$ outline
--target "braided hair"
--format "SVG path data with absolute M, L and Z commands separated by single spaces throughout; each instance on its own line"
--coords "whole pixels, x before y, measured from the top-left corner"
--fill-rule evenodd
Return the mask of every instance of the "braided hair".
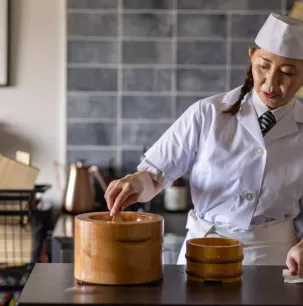
M 240 94 L 236 102 L 233 104 L 228 108 L 222 111 L 222 113 L 226 114 L 235 115 L 237 114 L 241 106 L 241 103 L 246 94 L 250 92 L 253 88 L 254 87 L 254 83 L 252 71 L 252 66 L 251 64 L 248 68 L 246 75 L 246 78 L 243 86 L 242 86 Z M 257 45 L 253 45 L 250 49 L 252 49 L 254 53 L 254 51 L 259 48 Z

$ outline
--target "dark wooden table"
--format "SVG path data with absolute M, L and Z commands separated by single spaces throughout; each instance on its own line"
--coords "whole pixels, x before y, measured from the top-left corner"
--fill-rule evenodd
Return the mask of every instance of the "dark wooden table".
M 242 282 L 230 284 L 204 284 L 187 282 L 184 266 L 170 265 L 164 266 L 164 279 L 156 284 L 136 286 L 79 286 L 75 284 L 73 276 L 73 264 L 37 264 L 24 288 L 19 301 L 19 305 L 71 305 L 75 304 L 96 305 L 198 305 L 303 305 L 303 284 L 285 284 L 282 275 L 283 266 L 243 266 Z

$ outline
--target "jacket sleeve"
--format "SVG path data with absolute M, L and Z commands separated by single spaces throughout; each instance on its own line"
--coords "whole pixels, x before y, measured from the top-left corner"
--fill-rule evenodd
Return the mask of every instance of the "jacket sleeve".
M 200 133 L 203 126 L 203 119 L 205 110 L 202 110 L 203 100 L 201 100 L 191 105 L 172 125 L 149 150 L 145 153 L 145 157 L 138 167 L 137 170 L 146 170 L 152 175 L 153 179 L 157 180 L 163 187 L 167 187 L 171 185 L 174 180 L 182 176 L 190 170 L 195 159 L 196 153 L 198 149 Z
M 303 238 L 303 196 L 300 201 L 300 212 L 298 216 L 294 219 L 294 224 L 297 236 L 301 239 Z

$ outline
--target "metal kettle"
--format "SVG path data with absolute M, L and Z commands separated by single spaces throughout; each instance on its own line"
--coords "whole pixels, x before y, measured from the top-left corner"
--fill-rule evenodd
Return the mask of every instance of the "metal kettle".
M 82 160 L 78 160 L 77 162 L 70 164 L 65 186 L 63 193 L 63 200 L 64 208 L 67 212 L 71 213 L 76 214 L 84 213 L 93 211 L 95 207 L 95 198 L 96 192 L 93 179 L 93 175 L 96 178 L 104 193 L 107 187 L 105 179 L 96 166 L 85 166 Z M 58 173 L 59 169 L 58 164 L 56 164 Z

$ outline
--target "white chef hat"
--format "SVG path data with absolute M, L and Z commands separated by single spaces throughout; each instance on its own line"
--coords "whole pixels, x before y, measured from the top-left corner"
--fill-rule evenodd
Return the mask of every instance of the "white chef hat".
M 293 17 L 286 16 L 282 16 L 274 13 L 271 13 L 256 37 L 255 42 L 259 47 L 269 52 L 283 57 L 299 59 L 303 59 L 303 20 L 298 19 Z

